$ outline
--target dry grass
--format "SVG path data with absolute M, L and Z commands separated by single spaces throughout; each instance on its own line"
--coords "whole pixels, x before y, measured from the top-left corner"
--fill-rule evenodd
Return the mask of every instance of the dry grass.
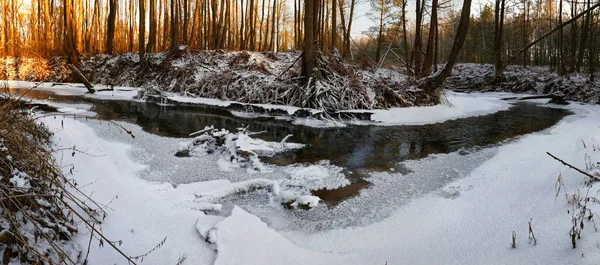
M 17 262 L 29 264 L 72 264 L 87 263 L 87 256 L 84 257 L 78 245 L 71 241 L 72 236 L 77 232 L 78 224 L 83 223 L 90 232 L 90 241 L 95 238 L 112 246 L 129 262 L 134 263 L 131 257 L 126 255 L 115 245 L 116 241 L 110 241 L 99 231 L 102 220 L 107 216 L 103 208 L 78 189 L 76 184 L 64 175 L 54 158 L 51 143 L 52 134 L 39 120 L 40 116 L 33 115 L 30 111 L 17 108 L 17 104 L 22 104 L 21 99 L 3 95 L 0 99 L 0 256 L 2 264 Z

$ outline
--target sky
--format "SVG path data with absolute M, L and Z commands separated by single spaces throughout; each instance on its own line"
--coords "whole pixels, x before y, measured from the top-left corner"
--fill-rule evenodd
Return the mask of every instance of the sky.
M 363 0 L 358 3 L 355 10 L 356 14 L 353 22 L 353 26 L 351 34 L 356 37 L 363 36 L 365 35 L 363 33 L 369 29 L 369 27 L 375 26 L 378 24 L 372 20 L 368 15 L 369 12 L 372 12 L 372 8 L 370 4 L 370 0 Z M 491 5 L 493 3 L 489 0 L 473 0 L 471 7 L 471 16 L 478 14 L 484 5 L 487 3 Z M 407 20 L 414 20 L 415 4 L 415 0 L 409 0 L 407 7 Z M 458 0 L 452 0 L 454 8 L 460 10 L 463 3 Z

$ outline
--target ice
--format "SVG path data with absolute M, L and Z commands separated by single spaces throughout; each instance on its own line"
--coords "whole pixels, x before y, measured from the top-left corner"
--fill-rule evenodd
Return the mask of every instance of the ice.
M 480 94 L 474 93 L 469 94 L 450 92 L 446 92 L 445 97 L 448 101 L 439 105 L 422 107 L 396 108 L 385 110 L 371 110 L 366 112 L 372 112 L 371 120 L 380 125 L 390 126 L 395 125 L 418 125 L 442 122 L 448 120 L 490 114 L 499 111 L 506 110 L 511 106 L 508 102 L 500 100 L 499 94 Z
M 123 239 L 122 250 L 131 255 L 144 254 L 167 236 L 166 243 L 144 259 L 147 264 L 175 264 L 182 253 L 197 264 L 424 264 L 596 264 L 600 257 L 597 247 L 600 237 L 591 222 L 587 222 L 576 249 L 572 249 L 569 235 L 572 206 L 563 198 L 580 190 L 583 195 L 585 177 L 547 156 L 545 152 L 549 152 L 580 168 L 593 167 L 588 170 L 594 175 L 600 171 L 594 163 L 600 160 L 600 107 L 593 105 L 572 104 L 566 108 L 575 113 L 547 130 L 523 136 L 495 147 L 472 151 L 465 154 L 455 153 L 435 155 L 419 160 L 406 161 L 402 164 L 413 172 L 404 173 L 388 172 L 373 173 L 366 180 L 371 184 L 355 196 L 332 206 L 324 206 L 309 191 L 318 187 L 340 187 L 348 184 L 338 168 L 324 163 L 275 167 L 273 172 L 253 176 L 236 168 L 224 173 L 218 169 L 217 159 L 210 156 L 173 158 L 174 146 L 183 139 L 151 136 L 137 126 L 127 125 L 138 136 L 133 139 L 115 127 L 68 119 L 42 118 L 55 134 L 55 140 L 60 147 L 76 146 L 98 156 L 55 154 L 66 165 L 75 163 L 74 179 L 79 183 L 95 183 L 84 188 L 100 203 L 109 204 L 110 211 L 103 224 L 103 232 L 112 239 Z M 454 115 L 474 115 L 477 111 L 466 111 L 468 103 L 478 101 L 471 110 L 494 111 L 504 106 L 497 94 L 467 95 L 448 95 L 454 106 L 465 111 Z M 89 264 L 120 264 L 125 261 L 111 249 L 92 247 Z M 75 240 L 82 246 L 87 247 L 89 236 L 82 226 Z M 534 246 L 527 237 L 530 219 L 539 242 Z M 563 191 L 556 197 L 555 183 L 560 173 L 564 184 Z M 517 248 L 509 247 L 512 230 L 517 234 Z M 284 201 L 298 204 L 296 209 L 289 209 L 282 205 Z M 259 203 L 245 201 L 253 196 L 263 196 Z M 588 194 L 599 194 L 596 182 Z M 600 210 L 598 205 L 588 204 L 594 213 Z M 264 147 L 263 141 L 244 143 Z M 299 204 L 315 206 L 305 211 Z M 148 153 L 156 154 L 154 158 L 141 158 Z M 187 176 L 176 179 L 173 172 Z
M 350 183 L 342 172 L 343 168 L 332 165 L 330 165 L 328 161 L 321 161 L 315 165 L 294 165 L 290 166 L 285 170 L 290 174 L 289 178 L 281 181 L 281 185 L 294 186 L 298 186 L 305 187 L 312 190 L 325 189 L 333 189 L 342 187 L 348 185 Z

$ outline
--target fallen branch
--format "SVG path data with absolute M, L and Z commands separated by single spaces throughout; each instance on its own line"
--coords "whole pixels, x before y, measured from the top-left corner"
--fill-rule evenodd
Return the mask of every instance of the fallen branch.
M 300 56 L 296 58 L 288 68 L 287 68 L 277 76 L 276 80 L 279 79 L 281 79 L 282 76 L 294 66 L 299 59 L 301 59 L 304 54 L 304 52 L 302 52 Z
M 355 41 L 351 36 L 350 38 L 351 40 L 359 50 L 363 53 L 366 58 L 368 58 L 371 63 L 376 66 L 378 65 L 377 62 L 376 62 L 370 57 L 368 55 Z
M 570 167 L 570 168 L 575 170 L 584 175 L 587 176 L 593 180 L 600 181 L 600 178 L 599 178 L 596 176 L 590 174 L 574 166 L 569 164 L 562 160 L 556 157 L 550 153 L 548 152 L 546 152 L 547 154 L 556 160 L 560 162 L 564 165 Z
M 523 97 L 508 97 L 500 99 L 502 100 L 520 100 L 539 99 L 551 99 L 550 103 L 568 104 L 564 98 L 564 97 L 559 95 L 553 94 L 546 94 L 544 95 L 525 96 Z
M 68 64 L 69 67 L 77 77 L 85 86 L 88 90 L 88 92 L 92 94 L 96 92 L 93 86 L 83 74 L 72 64 Z

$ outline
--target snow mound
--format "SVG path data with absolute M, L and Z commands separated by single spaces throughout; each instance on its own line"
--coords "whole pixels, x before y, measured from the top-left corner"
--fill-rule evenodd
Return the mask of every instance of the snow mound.
M 279 181 L 266 179 L 257 178 L 239 182 L 232 183 L 228 185 L 213 191 L 195 193 L 196 199 L 197 207 L 203 207 L 209 210 L 221 211 L 220 205 L 214 203 L 228 196 L 242 193 L 246 193 L 261 189 L 269 192 L 270 199 L 275 202 L 288 205 L 293 208 L 298 208 L 309 209 L 317 206 L 320 200 L 318 197 L 310 195 L 310 191 L 305 188 L 286 186 L 282 188 L 280 185 Z
M 348 185 L 350 183 L 342 172 L 343 168 L 330 164 L 329 161 L 321 161 L 314 165 L 295 165 L 289 166 L 286 170 L 290 175 L 290 177 L 281 181 L 281 186 L 300 186 L 311 190 L 324 189 L 336 189 Z
M 506 110 L 510 108 L 510 103 L 499 99 L 501 94 L 495 93 L 476 93 L 466 94 L 447 91 L 445 95 L 446 102 L 433 106 L 418 107 L 398 108 L 392 108 L 384 110 L 373 110 L 367 111 L 373 113 L 370 119 L 378 125 L 388 126 L 407 125 L 420 125 L 441 122 L 454 119 L 491 114 L 500 111 Z M 353 110 L 349 112 L 365 112 L 360 110 Z M 365 122 L 357 122 L 360 124 Z
M 231 216 L 219 221 L 220 217 L 201 216 L 196 226 L 200 235 L 217 248 L 217 258 L 214 264 L 221 265 L 238 264 L 242 263 L 247 265 L 286 264 L 290 265 L 297 264 L 348 264 L 352 263 L 369 264 L 366 258 L 349 254 L 333 253 L 323 253 L 309 250 L 296 246 L 263 222 L 257 217 L 236 206 L 233 210 Z M 216 222 L 213 228 L 207 229 L 211 224 Z

